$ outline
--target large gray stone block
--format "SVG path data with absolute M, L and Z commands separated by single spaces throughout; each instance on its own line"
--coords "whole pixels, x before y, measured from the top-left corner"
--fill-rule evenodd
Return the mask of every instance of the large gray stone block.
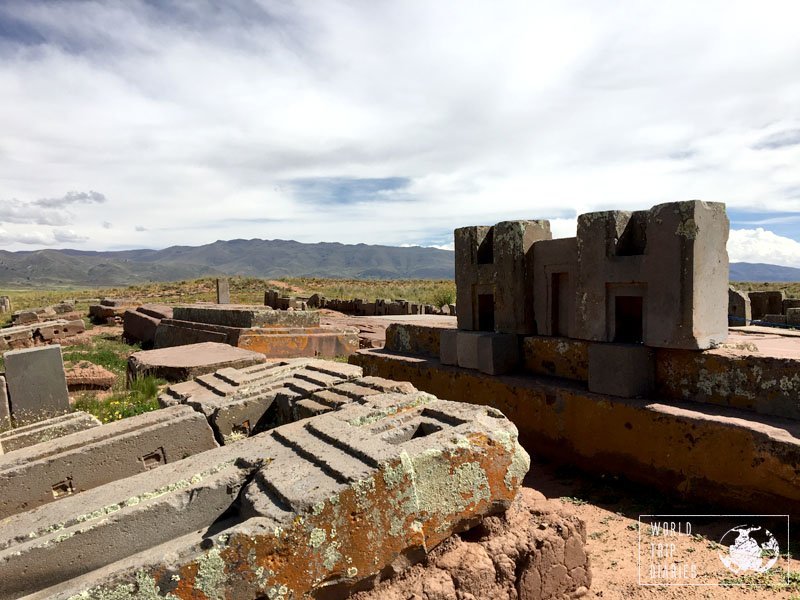
M 234 305 L 219 306 L 215 305 L 188 305 L 174 307 L 173 316 L 175 320 L 189 321 L 206 324 L 240 328 L 263 327 L 319 327 L 319 313 L 315 311 L 281 311 L 262 306 Z
M 478 370 L 489 375 L 500 375 L 512 372 L 520 365 L 520 345 L 519 336 L 515 334 L 493 333 L 495 334 L 486 334 L 478 338 Z
M 60 344 L 50 346 L 9 351 L 5 353 L 6 376 L 11 413 L 16 424 L 26 424 L 68 412 L 69 408 L 69 400 Z
M 439 357 L 441 364 L 454 366 L 458 365 L 458 330 L 454 329 L 442 329 L 440 335 L 440 352 Z
M 642 345 L 629 344 L 596 343 L 589 346 L 589 366 L 588 387 L 591 392 L 629 398 L 634 397 L 647 397 L 653 389 L 655 377 L 655 363 L 654 352 L 649 348 Z
M 481 337 L 488 334 L 483 332 L 471 331 L 463 331 L 459 330 L 457 334 L 457 350 L 458 366 L 463 368 L 474 369 L 479 369 L 479 341 Z
M 170 463 L 218 446 L 204 416 L 185 406 L 177 406 L 136 416 L 27 447 L 0 457 L 0 520 L 26 510 Z

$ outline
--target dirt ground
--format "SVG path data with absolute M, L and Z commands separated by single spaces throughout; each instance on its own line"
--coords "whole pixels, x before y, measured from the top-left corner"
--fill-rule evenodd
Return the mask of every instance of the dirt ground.
M 586 598 L 608 600 L 655 599 L 718 599 L 723 600 L 744 599 L 775 599 L 800 600 L 800 577 L 792 576 L 793 586 L 781 589 L 758 586 L 642 586 L 638 584 L 640 538 L 638 528 L 639 514 L 700 514 L 719 513 L 713 507 L 688 505 L 616 478 L 596 477 L 574 470 L 534 461 L 524 484 L 541 492 L 547 497 L 570 505 L 587 524 L 587 549 L 590 553 L 593 579 L 590 593 Z M 684 554 L 696 562 L 698 575 L 694 582 L 716 582 L 723 576 L 733 584 L 745 581 L 728 572 L 719 560 L 718 554 L 722 547 L 717 545 L 715 540 L 698 537 L 687 537 L 681 542 Z M 776 563 L 784 566 L 784 570 L 774 576 L 775 580 L 786 580 L 786 548 L 781 548 L 783 558 Z M 646 529 L 642 530 L 643 566 L 647 561 L 648 544 Z M 788 572 L 796 574 L 800 571 L 800 561 L 795 558 L 789 562 Z M 800 548 L 796 544 L 791 550 L 794 557 L 800 556 Z M 647 577 L 644 565 L 643 576 Z

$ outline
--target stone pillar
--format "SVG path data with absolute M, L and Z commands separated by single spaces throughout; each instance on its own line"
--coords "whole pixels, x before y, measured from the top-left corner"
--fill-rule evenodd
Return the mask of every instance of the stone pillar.
M 0 296 L 0 314 L 8 312 L 11 312 L 11 302 L 9 296 Z
M 227 278 L 219 278 L 216 280 L 217 294 L 217 304 L 230 304 L 230 295 L 229 282 Z
M 17 424 L 30 423 L 69 412 L 69 399 L 60 345 L 49 346 L 10 351 L 5 353 L 6 376 L 11 414 Z

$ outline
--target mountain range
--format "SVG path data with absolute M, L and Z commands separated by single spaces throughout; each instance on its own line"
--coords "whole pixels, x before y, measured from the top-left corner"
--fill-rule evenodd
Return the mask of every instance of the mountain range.
M 0 286 L 19 287 L 98 286 L 116 286 L 157 281 L 173 281 L 220 275 L 237 275 L 267 278 L 305 277 L 377 279 L 452 279 L 454 275 L 454 255 L 452 251 L 421 247 L 398 247 L 358 244 L 323 243 L 307 244 L 289 240 L 236 239 L 199 246 L 174 246 L 159 250 L 144 249 L 100 252 L 62 249 L 10 252 L 0 250 Z M 766 264 L 730 263 L 730 277 L 731 281 L 779 282 L 800 281 L 800 269 Z
M 215 275 L 238 275 L 268 278 L 295 277 L 382 279 L 452 279 L 454 275 L 454 255 L 452 251 L 421 247 L 398 247 L 358 244 L 323 243 L 307 244 L 289 240 L 236 239 L 199 246 L 174 246 L 159 250 L 144 249 L 100 252 L 63 249 L 10 252 L 0 250 L 0 286 L 116 286 L 158 281 L 175 281 Z

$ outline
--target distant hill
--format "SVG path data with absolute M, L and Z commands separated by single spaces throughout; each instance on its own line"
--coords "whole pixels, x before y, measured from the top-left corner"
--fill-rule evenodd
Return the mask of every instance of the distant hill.
M 358 244 L 323 243 L 309 244 L 284 240 L 237 239 L 198 246 L 174 246 L 161 250 L 140 250 L 97 252 L 66 249 L 11 252 L 0 250 L 0 286 L 115 286 L 160 281 L 173 281 L 225 274 L 268 278 L 303 277 L 382 279 L 452 279 L 454 275 L 454 252 L 420 247 L 398 247 Z
M 796 268 L 781 266 L 759 263 L 745 263 L 731 263 L 729 278 L 732 281 L 765 282 L 800 282 L 800 268 Z
M 237 275 L 267 278 L 292 277 L 348 278 L 369 279 L 452 279 L 454 275 L 454 252 L 432 248 L 330 243 L 307 244 L 289 240 L 236 239 L 199 246 L 174 246 L 159 250 L 142 249 L 122 251 L 97 252 L 68 249 L 11 252 L 0 250 L 0 286 L 46 287 L 57 286 L 117 286 L 150 282 L 176 281 L 216 275 Z M 730 263 L 730 277 L 732 281 L 777 282 L 800 282 L 800 269 L 766 264 Z

